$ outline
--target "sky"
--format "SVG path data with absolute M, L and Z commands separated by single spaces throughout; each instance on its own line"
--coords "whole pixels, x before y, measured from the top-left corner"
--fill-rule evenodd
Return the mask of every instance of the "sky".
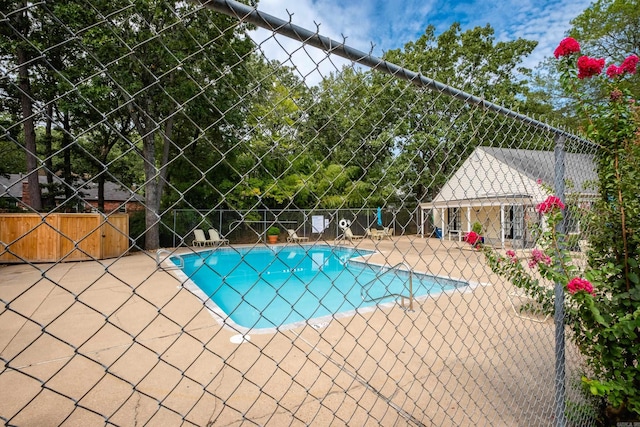
M 437 34 L 447 29 L 455 22 L 460 22 L 463 30 L 489 24 L 494 28 L 496 41 L 507 41 L 522 38 L 538 41 L 538 46 L 522 65 L 533 68 L 546 57 L 551 56 L 555 48 L 570 28 L 570 21 L 587 8 L 592 0 L 477 0 L 446 1 L 442 0 L 397 0 L 393 1 L 369 0 L 259 0 L 258 10 L 313 31 L 318 28 L 321 35 L 342 42 L 346 36 L 346 46 L 380 57 L 387 50 L 402 48 L 406 42 L 417 40 L 429 24 L 435 26 Z M 251 37 L 260 42 L 267 57 L 295 66 L 308 83 L 314 84 L 324 75 L 347 62 L 339 59 L 327 60 L 326 55 L 314 49 L 300 49 L 300 43 L 279 36 L 276 41 L 264 30 L 259 30 Z M 289 53 L 293 54 L 290 60 Z

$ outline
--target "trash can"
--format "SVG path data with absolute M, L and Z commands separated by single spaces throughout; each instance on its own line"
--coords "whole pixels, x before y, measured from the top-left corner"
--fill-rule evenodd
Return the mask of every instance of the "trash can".
M 442 230 L 440 228 L 436 227 L 435 230 L 435 237 L 439 239 L 442 239 Z

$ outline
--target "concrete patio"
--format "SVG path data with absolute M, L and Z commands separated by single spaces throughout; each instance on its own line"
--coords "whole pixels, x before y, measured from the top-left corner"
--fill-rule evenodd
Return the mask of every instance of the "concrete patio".
M 460 243 L 406 236 L 385 240 L 362 240 L 357 247 L 379 250 L 371 262 L 393 264 L 404 261 L 416 270 L 471 281 L 472 287 L 418 300 L 412 313 L 396 304 L 333 319 L 325 324 L 309 324 L 273 333 L 252 333 L 239 344 L 232 342 L 242 332 L 221 324 L 173 273 L 156 266 L 155 253 L 136 253 L 114 260 L 45 264 L 0 266 L 0 353 L 4 367 L 0 373 L 0 416 L 6 424 L 25 426 L 79 425 L 242 425 L 418 425 L 551 425 L 553 421 L 554 329 L 552 321 L 538 323 L 516 318 L 506 297 L 510 286 L 491 273 L 485 265 L 481 254 Z M 192 252 L 191 248 L 179 248 L 177 252 Z

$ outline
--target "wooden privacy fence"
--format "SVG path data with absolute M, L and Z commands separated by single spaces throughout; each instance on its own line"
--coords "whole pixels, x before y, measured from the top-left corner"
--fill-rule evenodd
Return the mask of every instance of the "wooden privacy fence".
M 0 262 L 7 263 L 75 261 L 119 257 L 129 249 L 129 223 L 127 214 L 113 214 L 106 217 L 98 213 L 57 213 L 45 215 L 24 213 L 26 214 L 0 214 Z

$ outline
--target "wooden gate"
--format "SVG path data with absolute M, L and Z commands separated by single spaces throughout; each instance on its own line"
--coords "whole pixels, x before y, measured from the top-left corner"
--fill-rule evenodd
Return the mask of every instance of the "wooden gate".
M 0 214 L 0 262 L 9 263 L 34 262 L 60 262 L 111 258 L 121 256 L 129 250 L 128 226 L 128 215 L 119 213 L 107 216 L 97 213 L 57 213 L 45 215 L 27 213 L 25 214 Z

